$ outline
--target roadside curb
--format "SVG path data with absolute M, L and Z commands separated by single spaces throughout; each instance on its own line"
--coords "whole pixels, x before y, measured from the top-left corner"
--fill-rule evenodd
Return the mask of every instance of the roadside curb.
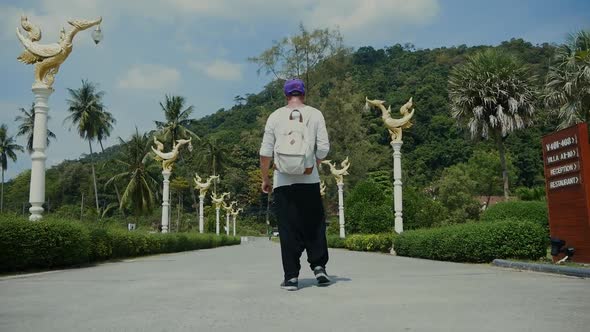
M 542 264 L 519 262 L 499 259 L 495 259 L 492 263 L 492 265 L 500 267 L 534 271 L 539 272 L 560 274 L 569 276 L 573 276 L 583 278 L 590 278 L 590 269 L 578 268 L 573 267 Z

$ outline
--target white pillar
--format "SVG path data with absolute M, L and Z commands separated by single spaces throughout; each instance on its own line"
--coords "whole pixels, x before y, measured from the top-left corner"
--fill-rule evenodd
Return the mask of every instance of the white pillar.
M 163 169 L 162 174 L 164 178 L 163 185 L 163 192 L 162 215 L 162 233 L 168 233 L 169 215 L 169 182 L 170 184 L 169 178 L 172 172 L 164 170 Z
M 226 235 L 229 235 L 230 233 L 230 223 L 229 225 L 230 220 L 229 211 L 226 211 Z
M 233 236 L 236 236 L 236 217 L 237 216 L 233 215 Z
M 339 206 L 339 218 L 340 234 L 340 238 L 345 238 L 345 226 L 344 211 L 343 190 L 344 183 L 337 183 L 338 188 Z
M 402 179 L 401 164 L 401 147 L 404 142 L 400 141 L 398 142 L 391 142 L 394 151 L 393 154 L 393 164 L 394 186 L 394 199 L 395 221 L 395 227 L 394 225 L 395 232 L 399 234 L 403 232 L 402 203 L 402 184 L 401 177 Z
M 199 195 L 199 231 L 200 233 L 204 233 L 204 213 L 203 209 L 204 201 L 204 195 Z
M 216 235 L 219 235 L 220 233 L 220 207 L 216 207 Z
M 31 205 L 29 211 L 31 214 L 28 220 L 35 221 L 41 220 L 44 210 L 42 206 L 45 200 L 45 162 L 47 158 L 45 151 L 46 150 L 47 130 L 47 115 L 49 110 L 48 99 L 53 91 L 53 89 L 43 85 L 33 85 L 32 90 L 34 94 L 35 102 L 34 109 L 35 115 L 33 137 L 33 151 L 31 155 L 32 162 L 31 171 L 30 190 L 29 201 Z

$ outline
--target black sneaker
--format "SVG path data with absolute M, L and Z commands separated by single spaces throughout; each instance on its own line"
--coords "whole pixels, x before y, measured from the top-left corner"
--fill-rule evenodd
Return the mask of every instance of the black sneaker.
M 330 284 L 331 282 L 326 272 L 324 267 L 318 266 L 314 268 L 314 274 L 318 282 L 318 286 L 325 286 Z
M 291 278 L 291 279 L 283 281 L 280 286 L 283 289 L 290 291 L 294 291 L 298 290 L 298 279 L 296 278 Z

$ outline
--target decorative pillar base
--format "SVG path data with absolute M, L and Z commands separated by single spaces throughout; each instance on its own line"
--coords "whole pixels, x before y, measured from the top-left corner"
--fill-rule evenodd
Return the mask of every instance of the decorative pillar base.
M 204 233 L 204 213 L 203 209 L 204 201 L 204 195 L 200 195 L 199 198 L 199 231 L 200 233 Z
M 226 235 L 228 235 L 229 237 L 230 231 L 230 220 L 229 213 L 227 213 L 226 216 Z
M 216 209 L 216 235 L 219 235 L 220 233 L 220 209 L 218 206 Z
M 345 238 L 345 224 L 344 211 L 343 190 L 344 183 L 337 183 L 338 188 L 339 206 L 339 234 L 340 238 Z
M 395 219 L 394 228 L 395 232 L 399 234 L 403 232 L 403 215 L 402 184 L 401 177 L 402 179 L 401 164 L 401 147 L 404 141 L 392 141 L 391 145 L 393 149 L 393 164 L 394 186 L 394 201 Z
M 49 108 L 48 103 L 49 97 L 54 89 L 45 85 L 35 83 L 32 88 L 35 100 L 34 109 L 35 118 L 33 132 L 33 152 L 31 156 L 32 161 L 29 200 L 31 206 L 29 210 L 30 214 L 29 221 L 37 221 L 41 219 L 44 211 L 43 206 L 45 199 L 45 164 L 47 157 L 45 152 L 46 148 L 47 132 L 47 121 Z
M 164 178 L 163 185 L 163 192 L 162 215 L 162 233 L 168 233 L 169 217 L 169 182 L 170 184 L 169 178 L 171 174 L 171 171 L 163 170 L 162 174 Z

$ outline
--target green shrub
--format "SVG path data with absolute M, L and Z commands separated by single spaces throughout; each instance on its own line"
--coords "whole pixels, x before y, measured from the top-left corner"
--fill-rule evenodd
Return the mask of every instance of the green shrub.
M 340 238 L 339 235 L 328 235 L 327 238 L 328 247 L 333 248 L 345 248 L 345 239 Z
M 240 244 L 240 237 L 218 236 L 214 234 L 182 233 L 149 233 L 137 231 L 130 232 L 123 228 L 109 227 L 102 225 L 87 225 L 77 221 L 60 221 L 53 218 L 48 218 L 40 222 L 30 222 L 24 218 L 0 216 L 0 271 L 8 271 L 49 268 L 75 265 L 115 258 L 122 258 L 216 247 L 215 246 Z
M 255 217 L 251 216 L 244 216 L 240 215 L 237 219 L 236 228 L 236 234 L 243 236 L 266 236 L 268 231 L 267 226 L 265 221 Z M 231 232 L 233 235 L 233 223 L 231 225 L 232 227 Z
M 113 255 L 112 239 L 107 230 L 103 228 L 95 227 L 89 228 L 90 244 L 90 251 L 89 255 L 90 261 L 97 261 L 109 259 Z
M 31 222 L 20 220 L 4 221 L 0 223 L 0 271 L 8 271 L 35 268 L 47 268 L 81 264 L 89 262 L 90 246 L 90 238 L 88 230 L 81 225 L 68 222 Z
M 441 202 L 434 200 L 429 197 L 422 191 L 412 187 L 405 187 L 403 193 L 403 207 L 404 229 L 408 230 L 424 228 L 428 228 L 439 223 L 442 220 L 448 220 L 448 212 Z
M 327 221 L 327 225 L 326 232 L 329 235 L 339 235 L 340 230 L 339 232 L 340 227 L 339 222 L 339 217 L 337 216 L 330 216 Z
M 544 227 L 548 227 L 548 220 L 547 203 L 543 201 L 510 201 L 506 202 L 501 202 L 487 208 L 483 213 L 480 220 L 489 222 L 494 221 L 500 221 L 510 219 L 515 219 L 525 221 L 532 221 Z
M 506 220 L 493 223 L 485 223 L 481 222 L 447 226 L 438 228 L 408 231 L 396 237 L 394 241 L 397 255 L 447 261 L 483 263 L 498 258 L 514 258 L 535 260 L 546 255 L 547 239 L 545 230 L 539 225 L 529 221 Z
M 389 252 L 392 246 L 393 236 L 391 233 L 384 233 L 380 234 L 355 234 L 348 236 L 345 240 L 345 247 L 350 250 L 359 251 L 368 251 Z
M 515 193 L 519 200 L 526 201 L 542 201 L 546 199 L 545 187 L 543 186 L 539 186 L 531 188 L 524 187 L 520 187 L 515 190 Z
M 364 181 L 357 184 L 346 198 L 345 208 L 346 224 L 346 230 L 348 234 L 361 233 L 365 234 L 386 232 L 393 228 L 392 198 L 385 195 L 384 191 L 378 185 L 372 181 Z
M 350 250 L 359 251 L 389 252 L 392 246 L 394 235 L 390 233 L 383 233 L 379 234 L 353 234 L 348 236 L 344 239 L 342 239 L 337 235 L 327 235 L 328 247 L 333 248 L 345 248 Z
M 479 204 L 474 198 L 478 183 L 470 177 L 468 168 L 466 164 L 460 163 L 449 167 L 443 170 L 441 177 L 435 183 L 435 187 L 438 192 L 437 197 L 438 201 L 443 205 L 448 212 L 447 220 L 442 220 L 441 224 L 455 224 L 464 223 L 470 220 L 479 220 L 480 208 Z

